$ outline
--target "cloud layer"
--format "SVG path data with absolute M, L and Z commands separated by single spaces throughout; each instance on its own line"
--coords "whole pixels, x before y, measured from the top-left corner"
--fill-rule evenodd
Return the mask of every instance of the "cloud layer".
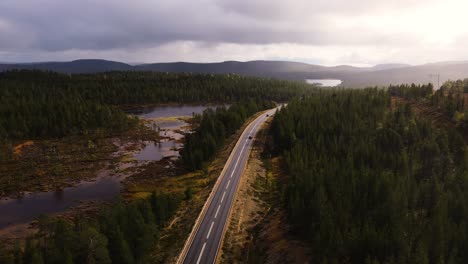
M 63 0 L 2 0 L 0 4 L 0 61 L 67 60 L 81 58 L 99 58 L 137 62 L 178 61 L 211 61 L 265 59 L 284 59 L 326 64 L 370 64 L 394 61 L 410 63 L 421 63 L 438 60 L 468 59 L 468 31 L 463 20 L 464 12 L 468 7 L 463 0 L 362 0 L 358 1 L 344 0 L 297 0 L 293 1 L 271 0 L 100 0 L 67 1 Z

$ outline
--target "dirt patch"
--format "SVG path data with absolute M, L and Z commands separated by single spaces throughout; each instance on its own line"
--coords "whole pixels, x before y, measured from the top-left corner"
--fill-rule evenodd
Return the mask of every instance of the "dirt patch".
M 31 140 L 29 140 L 25 142 L 18 145 L 14 147 L 14 154 L 16 155 L 20 155 L 22 151 L 23 148 L 27 146 L 33 145 L 35 143 Z

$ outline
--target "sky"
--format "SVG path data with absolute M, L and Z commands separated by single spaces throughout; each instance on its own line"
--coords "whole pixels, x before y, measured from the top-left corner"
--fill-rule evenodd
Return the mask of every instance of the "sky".
M 421 64 L 440 61 L 468 60 L 468 29 L 465 18 L 468 7 L 468 1 L 463 0 L 251 0 L 32 0 L 0 0 L 0 62 L 64 61 L 88 58 L 104 59 L 135 63 L 185 61 L 196 62 L 215 62 L 229 60 L 247 61 L 252 60 L 285 60 L 327 65 L 347 65 L 364 66 L 386 63 Z

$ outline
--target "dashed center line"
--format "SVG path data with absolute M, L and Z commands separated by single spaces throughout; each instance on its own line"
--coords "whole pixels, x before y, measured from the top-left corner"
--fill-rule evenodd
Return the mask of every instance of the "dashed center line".
M 239 155 L 236 162 L 234 166 L 234 170 L 233 168 L 231 175 L 230 176 L 231 179 L 239 162 L 241 155 Z M 242 148 L 240 152 L 241 153 L 242 153 L 246 145 L 246 143 L 245 143 Z
M 214 221 L 212 222 L 207 235 L 206 239 L 210 238 L 209 237 L 214 224 Z
M 226 192 L 224 191 L 221 201 L 221 204 L 223 202 Z
M 199 264 L 205 248 L 206 246 L 206 241 L 203 245 L 197 261 L 196 263 Z
M 239 163 L 241 157 L 243 153 L 246 146 L 246 145 L 250 145 L 250 143 L 248 143 L 253 141 L 247 141 L 243 146 L 241 150 L 238 154 L 238 157 L 230 176 L 231 179 Z M 226 189 L 223 193 L 220 203 L 217 208 L 214 218 L 216 219 L 218 214 L 220 210 L 221 204 L 223 203 L 226 193 L 226 191 L 230 185 L 231 180 L 228 180 L 228 182 L 226 186 Z M 206 247 L 207 242 L 204 242 L 200 252 L 196 263 L 199 264 L 203 256 L 204 251 Z M 212 221 L 208 232 L 206 238 L 208 240 L 211 234 L 214 225 L 214 221 Z M 253 127 L 253 129 L 251 129 L 250 133 L 255 133 L 258 126 L 261 122 L 259 120 Z M 251 135 L 248 137 L 252 137 L 252 135 L 248 133 L 247 134 Z
M 214 218 L 216 218 L 218 213 L 220 209 L 220 205 L 219 204 L 215 214 Z

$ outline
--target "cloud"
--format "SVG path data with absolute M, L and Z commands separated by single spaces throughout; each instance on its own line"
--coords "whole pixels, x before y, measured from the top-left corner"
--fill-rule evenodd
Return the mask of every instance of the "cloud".
M 363 0 L 358 1 L 344 0 L 193 0 L 189 1 L 181 0 L 84 0 L 76 1 L 54 0 L 1 0 L 0 8 L 0 60 L 41 60 L 78 58 L 85 55 L 109 59 L 123 58 L 127 61 L 155 60 L 182 60 L 217 61 L 225 59 L 245 60 L 249 59 L 292 58 L 323 63 L 351 63 L 355 64 L 371 62 L 381 59 L 413 59 L 415 63 L 438 56 L 427 57 L 421 50 L 442 51 L 447 57 L 466 52 L 466 42 L 462 37 L 468 31 L 464 29 L 461 12 L 468 7 L 462 0 Z

